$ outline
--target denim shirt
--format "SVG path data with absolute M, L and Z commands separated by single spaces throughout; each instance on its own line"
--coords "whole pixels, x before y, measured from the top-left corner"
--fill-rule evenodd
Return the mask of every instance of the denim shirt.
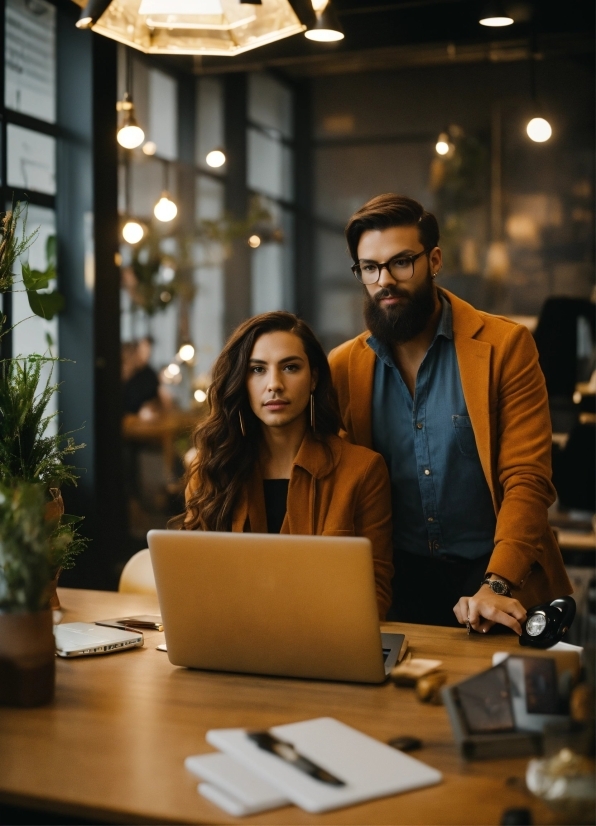
M 405 552 L 429 556 L 456 556 L 472 560 L 493 551 L 496 521 L 491 496 L 481 465 L 463 393 L 453 337 L 452 308 L 446 297 L 440 293 L 442 311 L 436 334 L 419 368 L 413 399 L 396 365 L 390 349 L 372 336 L 366 342 L 376 354 L 373 393 L 372 431 L 374 449 L 383 455 L 391 473 L 394 553 Z

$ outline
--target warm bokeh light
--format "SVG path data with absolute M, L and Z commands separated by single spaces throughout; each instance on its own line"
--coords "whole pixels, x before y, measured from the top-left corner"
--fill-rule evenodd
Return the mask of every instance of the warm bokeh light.
M 549 123 L 546 119 L 539 117 L 530 120 L 527 125 L 526 130 L 529 137 L 535 142 L 545 142 L 552 136 L 552 129 Z
M 490 17 L 486 17 L 479 20 L 480 25 L 488 27 L 505 27 L 513 24 L 514 22 L 513 18 L 506 16 L 494 16 Z
M 176 377 L 180 374 L 181 370 L 180 366 L 174 362 L 171 362 L 164 370 L 164 374 L 167 378 L 172 379 Z
M 206 162 L 210 167 L 214 168 L 218 168 L 224 165 L 226 161 L 226 156 L 224 152 L 220 149 L 216 149 L 209 152 L 206 157 Z
M 251 235 L 248 240 L 248 243 L 251 248 L 255 249 L 259 247 L 261 243 L 261 239 L 258 235 L 254 234 L 256 235 Z
M 133 149 L 141 145 L 144 140 L 144 131 L 138 125 L 130 123 L 126 123 L 123 127 L 118 130 L 117 137 L 118 143 L 124 148 L 129 149 Z
M 182 361 L 189 362 L 194 358 L 195 353 L 195 349 L 193 345 L 189 343 L 186 343 L 181 346 L 178 353 L 179 356 Z
M 144 228 L 140 223 L 134 220 L 131 220 L 126 222 L 122 230 L 123 239 L 130 244 L 135 244 L 142 240 L 144 233 Z
M 310 40 L 318 42 L 333 42 L 343 40 L 345 36 L 343 33 L 337 30 L 329 29 L 312 29 L 305 32 L 305 37 Z
M 87 29 L 91 27 L 93 23 L 93 18 L 89 16 L 85 17 L 81 17 L 74 25 L 80 29 Z
M 145 155 L 151 156 L 155 155 L 157 150 L 157 146 L 155 142 L 151 141 L 147 141 L 142 145 L 142 150 Z
M 438 140 L 435 147 L 437 153 L 440 155 L 444 155 L 448 154 L 449 150 L 449 143 L 443 140 Z
M 178 210 L 177 206 L 169 197 L 167 193 L 163 193 L 162 196 L 156 204 L 154 208 L 154 214 L 157 219 L 162 222 L 170 222 L 176 217 Z
M 194 396 L 195 400 L 199 403 L 202 403 L 206 401 L 207 397 L 207 395 L 205 391 L 201 389 L 199 389 L 195 391 Z

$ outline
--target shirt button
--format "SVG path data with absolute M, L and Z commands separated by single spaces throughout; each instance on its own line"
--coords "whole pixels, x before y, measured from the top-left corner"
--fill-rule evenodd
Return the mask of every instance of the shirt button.
M 423 424 L 420 422 L 419 421 L 416 425 L 416 428 L 420 430 L 421 429 L 423 428 Z
M 424 472 L 425 475 L 428 476 L 430 475 L 431 471 L 429 469 L 425 469 Z

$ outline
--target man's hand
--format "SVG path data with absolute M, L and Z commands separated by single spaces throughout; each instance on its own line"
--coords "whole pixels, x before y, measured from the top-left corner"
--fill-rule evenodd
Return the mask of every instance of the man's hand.
M 526 610 L 516 599 L 496 594 L 487 586 L 482 586 L 473 597 L 462 597 L 453 609 L 458 622 L 464 626 L 468 621 L 471 627 L 477 632 L 486 633 L 496 622 L 512 629 L 516 634 L 521 635 L 522 631 L 520 623 L 526 620 Z

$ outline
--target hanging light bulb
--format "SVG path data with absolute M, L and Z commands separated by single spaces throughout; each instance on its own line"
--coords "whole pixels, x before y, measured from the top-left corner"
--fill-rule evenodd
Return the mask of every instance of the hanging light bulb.
M 343 40 L 345 36 L 343 30 L 336 13 L 331 4 L 330 0 L 311 0 L 313 8 L 316 14 L 316 20 L 312 26 L 305 32 L 305 37 L 310 40 L 318 42 L 331 42 Z
M 550 139 L 552 135 L 552 128 L 549 122 L 545 118 L 539 117 L 533 117 L 528 123 L 526 127 L 526 131 L 531 140 L 535 142 L 544 142 Z
M 259 235 L 254 234 L 249 237 L 248 242 L 248 243 L 251 248 L 255 249 L 259 247 L 261 243 L 261 239 Z
M 447 132 L 442 132 L 438 137 L 435 149 L 438 155 L 444 156 L 448 154 L 450 150 L 451 146 L 449 136 Z
M 155 142 L 151 141 L 148 141 L 143 144 L 142 149 L 143 153 L 148 156 L 154 156 L 157 150 L 157 146 Z
M 194 357 L 195 353 L 195 349 L 193 345 L 189 343 L 185 343 L 179 348 L 178 354 L 181 360 L 185 362 L 190 362 Z
M 222 149 L 214 149 L 207 154 L 206 158 L 206 162 L 210 167 L 214 168 L 218 168 L 224 165 L 226 161 L 226 155 Z
M 154 215 L 159 221 L 166 222 L 172 221 L 176 216 L 178 212 L 178 209 L 174 201 L 170 197 L 169 193 L 164 191 L 154 208 Z
M 144 236 L 144 228 L 139 222 L 133 219 L 129 219 L 124 225 L 122 231 L 123 239 L 129 244 L 133 245 L 141 241 Z
M 130 94 L 126 92 L 122 101 L 118 101 L 117 108 L 120 111 L 125 111 L 126 115 L 121 127 L 118 131 L 117 136 L 118 143 L 124 148 L 129 149 L 133 149 L 139 146 L 143 143 L 145 135 L 143 130 L 138 124 L 134 115 L 134 105 Z
M 495 28 L 508 26 L 513 24 L 514 20 L 507 11 L 502 2 L 497 2 L 493 1 L 486 4 L 483 8 L 478 22 L 483 26 Z

